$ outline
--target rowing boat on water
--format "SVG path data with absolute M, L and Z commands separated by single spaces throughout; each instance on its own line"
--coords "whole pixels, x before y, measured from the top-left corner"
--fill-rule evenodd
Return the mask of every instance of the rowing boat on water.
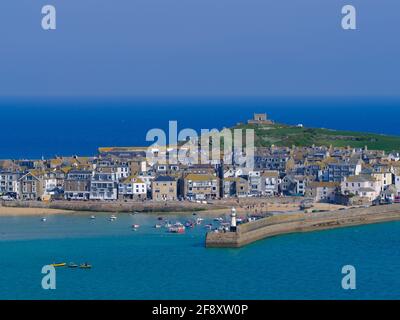
M 56 267 L 61 267 L 66 266 L 66 263 L 64 262 L 62 263 L 55 263 L 51 264 L 51 266 Z

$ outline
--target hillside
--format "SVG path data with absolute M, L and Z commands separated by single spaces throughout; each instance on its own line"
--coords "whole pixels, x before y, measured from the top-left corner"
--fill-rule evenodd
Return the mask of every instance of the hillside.
M 286 146 L 291 147 L 292 145 L 301 146 L 321 145 L 339 147 L 362 147 L 366 146 L 370 149 L 378 150 L 393 151 L 393 150 L 400 151 L 400 136 L 392 136 L 380 134 L 344 131 L 320 128 L 307 128 L 274 123 L 269 125 L 253 124 L 243 124 L 235 126 L 234 128 L 251 128 L 255 130 L 255 145 L 259 147 L 265 147 L 273 145 L 280 146 Z

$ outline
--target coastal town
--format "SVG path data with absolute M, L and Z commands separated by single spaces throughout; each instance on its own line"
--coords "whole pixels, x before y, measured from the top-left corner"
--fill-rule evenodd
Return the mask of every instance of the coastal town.
M 295 197 L 315 203 L 327 203 L 347 206 L 391 204 L 400 202 L 400 151 L 369 150 L 367 146 L 361 148 L 349 147 L 334 147 L 330 145 L 294 146 L 271 146 L 265 147 L 256 147 L 254 153 L 254 165 L 251 169 L 244 165 L 220 163 L 203 163 L 199 164 L 179 163 L 170 164 L 167 157 L 165 162 L 150 163 L 146 159 L 146 147 L 99 147 L 97 155 L 87 157 L 75 156 L 56 156 L 50 159 L 8 159 L 0 160 L 0 195 L 2 202 L 52 202 L 63 201 L 80 202 L 85 201 L 134 203 L 191 202 L 204 203 L 228 199 L 243 199 Z M 250 125 L 261 126 L 271 123 L 266 114 L 254 114 L 253 118 L 247 121 Z M 152 152 L 168 154 L 168 147 L 153 147 Z

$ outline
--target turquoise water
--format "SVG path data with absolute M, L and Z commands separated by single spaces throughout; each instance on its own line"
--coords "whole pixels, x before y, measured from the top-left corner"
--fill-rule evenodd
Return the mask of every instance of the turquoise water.
M 157 216 L 123 214 L 114 222 L 107 221 L 108 215 L 97 215 L 96 220 L 91 221 L 88 216 L 67 215 L 49 216 L 46 222 L 41 222 L 39 217 L 0 217 L 0 299 L 364 299 L 400 299 L 400 222 L 396 222 L 308 233 L 286 235 L 263 240 L 241 249 L 208 249 L 204 248 L 205 228 L 199 227 L 189 230 L 183 235 L 169 234 L 163 229 L 152 228 L 157 221 Z M 45 290 L 41 289 L 41 266 L 58 261 L 90 262 L 93 266 L 91 270 L 57 268 L 57 290 Z M 341 290 L 341 267 L 347 264 L 355 265 L 357 272 L 357 289 L 352 291 Z M 134 222 L 142 225 L 136 233 L 130 227 Z

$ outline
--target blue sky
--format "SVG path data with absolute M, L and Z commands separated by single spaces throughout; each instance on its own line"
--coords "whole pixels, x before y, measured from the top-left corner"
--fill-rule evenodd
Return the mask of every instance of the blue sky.
M 155 0 L 0 0 L 0 96 L 27 95 L 58 95 L 199 96 L 335 95 L 379 95 L 398 96 L 400 92 L 400 1 L 394 0 Z M 345 31 L 341 29 L 341 7 L 346 4 L 353 4 L 357 9 L 358 31 Z M 57 31 L 43 31 L 41 27 L 41 7 L 47 3 L 57 7 Z

